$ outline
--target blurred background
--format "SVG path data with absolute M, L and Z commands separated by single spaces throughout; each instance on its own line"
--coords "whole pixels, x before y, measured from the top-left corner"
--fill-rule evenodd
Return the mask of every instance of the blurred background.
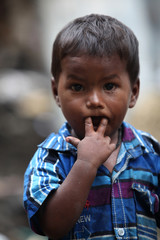
M 128 26 L 135 32 L 140 44 L 140 60 L 141 68 L 140 72 L 141 88 L 139 100 L 134 110 L 129 111 L 126 119 L 136 127 L 149 132 L 153 135 L 160 141 L 160 113 L 159 109 L 160 91 L 160 0 L 123 0 L 119 1 L 115 0 L 14 0 L 1 0 L 0 3 L 0 240 L 26 240 L 47 239 L 31 233 L 23 207 L 22 199 L 23 189 L 23 176 L 26 168 L 39 143 L 52 131 L 57 131 L 64 120 L 59 109 L 55 106 L 50 87 L 50 69 L 52 45 L 56 35 L 66 23 L 73 19 L 91 13 L 97 13 L 109 15 L 117 18 Z

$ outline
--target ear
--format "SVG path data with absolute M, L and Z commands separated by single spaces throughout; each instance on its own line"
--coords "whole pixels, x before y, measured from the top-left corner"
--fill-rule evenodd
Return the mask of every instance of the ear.
M 133 108 L 135 105 L 137 101 L 139 95 L 140 83 L 139 77 L 133 85 L 132 88 L 132 92 L 129 105 L 129 108 Z
M 52 92 L 54 96 L 54 98 L 58 106 L 61 107 L 58 94 L 58 85 L 53 77 L 51 79 Z

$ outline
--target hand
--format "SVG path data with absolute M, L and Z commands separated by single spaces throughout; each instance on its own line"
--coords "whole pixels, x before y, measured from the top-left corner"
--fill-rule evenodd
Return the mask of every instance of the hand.
M 103 118 L 100 123 L 98 128 L 95 132 L 94 129 L 92 121 L 90 117 L 85 120 L 85 135 L 84 139 L 80 140 L 78 138 L 72 137 L 70 136 L 66 138 L 66 141 L 70 143 L 74 146 L 77 147 L 77 160 L 86 161 L 91 164 L 98 169 L 99 166 L 103 164 L 114 150 L 115 150 L 116 146 L 113 142 L 112 144 L 109 136 L 105 136 L 106 129 L 107 125 L 108 124 L 107 119 Z

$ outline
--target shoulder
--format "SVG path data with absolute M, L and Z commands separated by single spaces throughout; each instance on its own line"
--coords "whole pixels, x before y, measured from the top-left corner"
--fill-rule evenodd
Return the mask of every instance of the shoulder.
M 160 155 L 160 144 L 157 139 L 154 138 L 151 134 L 141 130 L 137 129 L 130 124 L 125 122 L 124 121 L 122 125 L 123 129 L 123 142 L 131 142 L 135 144 L 136 143 L 138 144 L 136 145 L 141 145 L 141 147 L 146 149 L 148 153 L 149 152 L 153 152 L 159 155 Z
M 141 131 L 142 136 L 145 142 L 150 146 L 152 146 L 152 147 L 157 154 L 160 155 L 160 144 L 157 139 L 154 138 L 151 134 Z

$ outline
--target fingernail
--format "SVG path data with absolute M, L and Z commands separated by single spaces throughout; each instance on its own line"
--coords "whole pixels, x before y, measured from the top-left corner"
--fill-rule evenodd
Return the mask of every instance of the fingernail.
M 67 137 L 65 138 L 68 143 L 70 139 Z

